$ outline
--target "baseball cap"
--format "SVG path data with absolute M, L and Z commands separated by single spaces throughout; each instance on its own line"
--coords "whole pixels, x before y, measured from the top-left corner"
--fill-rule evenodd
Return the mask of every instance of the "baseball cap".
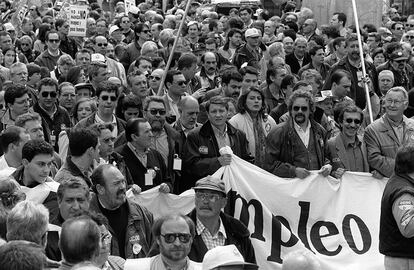
M 392 60 L 408 60 L 408 57 L 404 55 L 404 53 L 400 51 L 396 51 L 392 53 L 389 58 Z
M 227 266 L 244 266 L 244 269 L 258 269 L 258 265 L 250 263 L 246 263 L 243 257 L 240 252 L 235 245 L 231 244 L 233 245 L 218 246 L 206 252 L 202 264 L 202 270 L 210 270 L 218 267 Z
M 10 23 L 6 23 L 2 26 L 4 26 L 5 31 L 9 32 L 10 31 L 15 31 L 15 27 Z
M 201 43 L 195 43 L 194 46 L 193 52 L 200 51 L 202 51 L 206 49 L 206 48 L 205 44 Z
M 116 25 L 112 25 L 109 30 L 109 35 L 110 35 L 115 31 L 119 30 L 120 28 Z
M 197 181 L 194 188 L 193 186 L 193 188 L 195 191 L 200 190 L 208 190 L 217 191 L 226 194 L 225 185 L 225 183 L 221 180 L 217 178 L 213 177 L 209 175 Z
M 97 63 L 101 63 L 106 64 L 106 61 L 105 56 L 101 55 L 103 54 L 98 53 L 95 53 L 91 54 L 91 63 L 93 62 Z
M 259 37 L 260 35 L 259 31 L 255 28 L 250 28 L 246 30 L 245 35 L 246 38 L 251 37 Z

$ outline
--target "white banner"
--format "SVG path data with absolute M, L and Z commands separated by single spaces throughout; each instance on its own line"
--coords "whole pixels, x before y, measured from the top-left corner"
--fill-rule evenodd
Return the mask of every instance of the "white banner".
M 131 5 L 132 6 L 136 6 L 135 0 L 125 0 L 125 14 L 128 14 L 130 10 Z
M 72 5 L 70 5 L 69 27 L 69 36 L 73 36 L 84 37 L 86 36 L 87 24 L 88 6 Z
M 247 225 L 250 231 L 252 242 L 255 248 L 256 258 L 261 269 L 281 269 L 281 264 L 285 255 L 294 250 L 306 247 L 315 253 L 324 270 L 344 269 L 351 270 L 383 270 L 383 257 L 378 250 L 380 208 L 382 193 L 387 181 L 374 179 L 369 173 L 346 173 L 340 181 L 330 177 L 326 179 L 315 172 L 305 180 L 279 178 L 233 155 L 233 160 L 230 166 L 223 167 L 216 172 L 215 176 L 222 177 L 226 184 L 229 199 L 227 204 L 226 211 Z M 181 197 L 176 195 L 159 195 L 154 189 L 137 197 L 142 197 L 140 201 L 154 213 L 160 213 L 161 209 L 187 214 L 194 207 L 193 192 L 186 192 L 186 196 Z M 162 198 L 166 204 L 165 197 L 169 197 L 174 201 L 181 200 L 181 203 L 161 205 L 159 199 Z

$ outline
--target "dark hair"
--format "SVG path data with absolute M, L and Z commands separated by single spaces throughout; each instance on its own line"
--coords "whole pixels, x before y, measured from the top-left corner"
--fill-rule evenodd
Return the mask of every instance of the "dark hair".
M 98 142 L 98 138 L 94 132 L 89 129 L 83 128 L 74 128 L 69 134 L 69 150 L 72 156 L 76 157 L 80 157 L 81 156 L 90 148 L 94 148 L 97 146 Z
M 104 187 L 105 187 L 105 180 L 104 171 L 107 169 L 111 168 L 115 168 L 114 165 L 110 164 L 104 164 L 100 165 L 96 168 L 95 168 L 90 177 L 91 180 L 93 184 L 93 188 L 92 186 L 94 192 L 97 193 L 96 187 L 98 184 Z
M 251 66 L 247 66 L 242 68 L 239 70 L 239 72 L 242 76 L 243 78 L 246 74 L 250 74 L 258 76 L 259 74 L 258 75 L 258 70 L 255 68 Z
M 323 51 L 324 49 L 323 47 L 319 45 L 316 45 L 312 47 L 309 51 L 309 55 L 314 56 L 316 55 L 317 51 L 322 49 Z
M 242 30 L 244 26 L 244 24 L 240 17 L 234 17 L 230 18 L 227 22 L 227 23 L 230 29 L 234 29 L 233 28 L 237 29 Z
M 149 121 L 143 118 L 132 118 L 128 120 L 125 129 L 125 136 L 128 142 L 130 142 L 132 141 L 132 137 L 130 137 L 134 134 L 138 136 L 140 136 L 139 133 L 139 124 L 148 122 Z
M 340 12 L 336 12 L 332 15 L 338 15 L 338 21 L 342 21 L 342 26 L 345 27 L 347 20 L 347 16 L 343 13 Z
M 137 67 L 138 68 L 141 63 L 141 61 L 146 61 L 152 64 L 152 61 L 150 57 L 144 56 L 143 57 L 142 55 L 138 57 L 135 62 L 135 67 Z
M 16 126 L 10 125 L 12 126 L 9 126 L 4 130 L 0 133 L 0 146 L 4 153 L 7 153 L 8 146 L 11 144 L 15 144 L 16 145 L 20 143 L 21 141 L 20 134 L 25 132 L 25 129 Z
M 70 218 L 63 223 L 60 236 L 59 242 L 59 246 L 65 260 L 69 263 L 73 264 L 85 261 L 88 261 L 94 258 L 100 250 L 100 242 L 101 236 L 99 228 L 97 224 L 91 218 L 84 216 L 80 216 L 78 217 Z M 75 223 L 79 223 L 83 226 L 75 226 L 79 229 L 74 236 L 75 228 L 71 228 Z
M 174 80 L 174 76 L 181 75 L 182 75 L 181 71 L 177 70 L 168 70 L 165 80 L 164 84 L 167 88 L 167 82 L 172 84 Z
M 189 68 L 195 63 L 197 63 L 197 57 L 192 53 L 186 53 L 181 55 L 177 62 L 177 69 L 182 71 L 185 68 Z
M 83 67 L 81 66 L 72 66 L 67 73 L 65 81 L 72 83 L 74 85 L 76 85 L 80 76 L 81 72 L 83 69 Z M 84 71 L 85 75 L 86 77 L 86 71 Z
M 297 37 L 296 32 L 292 29 L 287 29 L 283 30 L 283 36 L 285 37 L 289 37 L 294 41 L 295 41 Z
M 238 82 L 242 82 L 243 81 L 243 77 L 242 76 L 238 71 L 234 70 L 227 70 L 223 72 L 222 79 L 222 84 L 229 84 L 231 80 L 234 80 Z
M 351 79 L 351 75 L 348 71 L 340 69 L 337 69 L 331 76 L 331 82 L 334 83 L 339 84 L 343 77 L 348 77 L 348 79 Z
M 223 50 L 227 51 L 229 49 L 230 43 L 230 38 L 234 36 L 232 35 L 239 34 L 240 34 L 242 38 L 243 36 L 243 34 L 241 30 L 236 28 L 232 28 L 232 30 L 231 28 L 227 34 L 226 41 L 226 43 L 224 45 Z
M 121 102 L 121 111 L 125 111 L 129 108 L 138 108 L 138 109 L 142 110 L 141 105 L 142 105 L 140 101 L 139 97 L 133 94 L 129 94 L 124 96 Z
M 209 109 L 211 104 L 214 104 L 224 106 L 227 111 L 229 107 L 227 102 L 224 97 L 219 96 L 215 96 L 211 98 L 206 102 L 205 106 L 207 113 L 209 113 Z
M 34 63 L 30 63 L 26 65 L 28 72 L 28 77 L 30 77 L 35 73 L 39 73 L 40 75 L 40 66 Z
M 414 172 L 414 144 L 410 143 L 400 147 L 397 152 L 395 160 L 395 173 L 400 174 L 408 174 Z
M 344 118 L 344 114 L 347 113 L 359 113 L 360 115 L 360 117 L 361 123 L 364 118 L 364 115 L 361 109 L 355 105 L 351 104 L 348 105 L 342 108 L 339 114 L 338 119 L 338 123 L 342 123 Z
M 55 20 L 55 28 L 57 29 L 62 26 L 65 22 L 66 20 L 59 18 Z
M 248 110 L 246 103 L 249 93 L 254 92 L 259 93 L 261 97 L 262 103 L 261 107 L 258 113 L 264 120 L 266 117 L 266 109 L 267 107 L 265 101 L 265 97 L 263 93 L 256 87 L 250 87 L 248 91 L 239 97 L 237 104 L 237 111 L 242 114 L 243 114 L 249 111 Z
M 25 95 L 26 94 L 28 94 L 28 90 L 25 85 L 19 84 L 14 84 L 14 83 L 6 87 L 4 95 L 4 98 L 6 105 L 9 104 L 14 104 L 16 98 L 19 98 Z
M 335 38 L 332 42 L 332 47 L 336 52 L 336 46 L 340 46 L 342 42 L 345 42 L 346 41 L 344 37 L 339 37 Z
M 35 140 L 30 140 L 24 144 L 23 148 L 22 149 L 22 159 L 26 159 L 30 162 L 36 156 L 42 154 L 49 155 L 53 157 L 54 150 L 52 146 L 47 142 L 43 140 L 37 140 L 39 139 Z
M 349 34 L 346 39 L 346 46 L 348 47 L 352 41 L 353 42 L 358 41 L 358 36 L 356 34 L 352 33 L 353 34 Z
M 161 233 L 161 228 L 165 221 L 173 220 L 175 221 L 181 218 L 182 219 L 188 224 L 189 230 L 192 237 L 194 238 L 195 234 L 195 225 L 191 218 L 185 215 L 179 214 L 173 214 L 171 215 L 162 216 L 156 220 L 155 221 L 152 227 L 152 232 L 154 237 L 160 237 Z
M 239 14 L 243 11 L 247 11 L 251 16 L 253 13 L 253 11 L 249 6 L 245 5 L 243 7 L 242 5 L 239 9 Z
M 111 82 L 107 81 L 102 81 L 104 82 L 99 83 L 96 90 L 96 95 L 98 99 L 100 97 L 101 92 L 115 93 L 116 97 L 118 97 L 118 86 L 115 84 Z
M 62 201 L 64 194 L 65 191 L 69 189 L 83 189 L 84 194 L 85 198 L 89 199 L 90 197 L 89 187 L 83 179 L 76 177 L 72 178 L 61 182 L 57 190 L 57 198 L 59 203 Z
M 273 76 L 277 76 L 278 74 L 278 72 L 277 71 L 281 69 L 285 70 L 287 69 L 283 67 L 280 67 L 276 68 L 271 68 L 267 69 L 266 76 L 266 82 L 269 87 L 272 83 L 271 77 Z
M 321 34 L 323 35 L 327 35 L 327 37 L 333 39 L 339 37 L 340 37 L 340 35 L 339 30 L 334 27 L 335 26 L 327 25 L 323 25 L 325 26 L 321 26 Z
M 149 29 L 148 25 L 147 25 L 144 23 L 139 23 L 135 26 L 134 31 L 136 34 L 140 34 L 144 29 L 144 28 L 148 28 Z M 139 39 L 139 35 L 136 35 L 136 39 Z
M 379 48 L 374 49 L 372 53 L 372 59 L 373 59 L 379 54 L 383 54 L 383 55 L 385 59 L 385 53 L 382 47 L 377 47 Z
M 145 98 L 143 102 L 143 109 L 145 112 L 148 108 L 150 104 L 150 103 L 154 102 L 163 104 L 164 108 L 166 107 L 165 100 L 160 96 L 149 96 Z
M 394 51 L 402 49 L 402 45 L 398 42 L 392 42 L 388 44 L 387 43 L 384 47 L 385 51 L 385 56 L 387 59 L 388 60 L 390 55 L 391 55 Z
M 291 29 L 296 33 L 299 31 L 299 27 L 298 27 L 297 23 L 290 21 L 286 22 L 285 21 L 285 26 L 287 26 Z
M 296 77 L 290 74 L 288 74 L 281 80 L 281 84 L 280 89 L 287 89 L 288 86 L 292 86 L 292 87 L 294 86 Z
M 57 31 L 58 30 L 53 29 L 49 31 L 46 33 L 46 41 L 50 40 L 49 39 L 49 35 L 52 34 L 57 34 L 59 39 L 60 39 L 60 37 Z
M 152 57 L 152 60 L 151 61 L 153 69 L 157 69 L 162 62 L 165 61 L 163 57 Z
M 44 269 L 46 258 L 40 245 L 38 245 L 33 242 L 19 240 L 11 241 L 1 246 L 0 247 L 0 264 L 3 270 L 18 270 L 23 269 L 40 270 Z
M 43 23 L 39 26 L 38 31 L 38 39 L 43 43 L 47 42 L 46 41 L 46 33 L 48 33 L 51 29 L 51 27 L 49 23 Z
M 41 79 L 39 83 L 38 88 L 39 93 L 40 93 L 43 86 L 51 86 L 55 87 L 56 93 L 58 90 L 58 82 L 55 80 L 51 78 L 45 78 Z

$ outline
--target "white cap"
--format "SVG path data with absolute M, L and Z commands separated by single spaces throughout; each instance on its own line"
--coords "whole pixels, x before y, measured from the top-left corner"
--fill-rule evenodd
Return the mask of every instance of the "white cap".
M 210 270 L 222 266 L 231 266 L 237 265 L 250 266 L 249 268 L 253 269 L 257 269 L 258 267 L 256 264 L 246 263 L 243 257 L 235 245 L 228 245 L 226 246 L 219 246 L 212 249 L 207 252 L 204 257 L 202 264 L 202 270 Z
M 116 25 L 112 25 L 109 30 L 109 35 L 110 35 L 115 31 L 121 29 Z
M 259 31 L 255 28 L 250 28 L 246 30 L 245 35 L 246 39 L 248 37 L 259 37 L 260 35 Z
M 105 63 L 106 65 L 106 61 L 105 56 L 99 53 L 94 53 L 92 54 L 91 55 L 91 62 L 96 62 Z
M 6 23 L 3 25 L 5 30 L 8 31 L 15 31 L 15 27 L 10 23 Z

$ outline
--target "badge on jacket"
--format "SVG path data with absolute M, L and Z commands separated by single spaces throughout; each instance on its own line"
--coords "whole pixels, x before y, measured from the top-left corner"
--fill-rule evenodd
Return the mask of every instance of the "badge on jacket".
M 206 146 L 200 146 L 199 149 L 199 153 L 202 154 L 208 154 L 208 147 Z

